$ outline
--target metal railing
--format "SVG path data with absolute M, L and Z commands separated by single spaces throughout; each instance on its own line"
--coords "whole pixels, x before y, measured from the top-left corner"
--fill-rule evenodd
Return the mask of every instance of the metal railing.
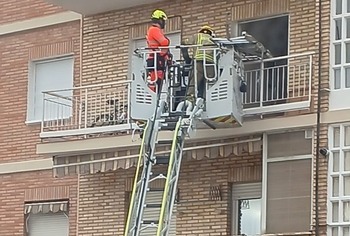
M 113 131 L 127 131 L 137 127 L 132 121 L 129 116 L 130 112 L 130 85 L 131 81 L 120 81 L 72 88 L 63 90 L 51 91 L 47 91 L 43 93 L 43 113 L 40 137 L 57 137 L 97 133 Z M 243 94 L 243 110 L 245 115 L 254 115 L 258 114 L 282 112 L 293 110 L 306 109 L 310 107 L 311 100 L 312 78 L 312 64 L 314 52 L 299 54 L 280 57 L 245 63 L 245 79 L 247 83 L 247 92 Z
M 257 61 L 245 63 L 245 79 L 247 83 L 247 91 L 243 96 L 244 113 L 249 115 L 275 112 L 299 109 L 304 109 L 309 108 L 311 100 L 312 76 L 312 68 L 313 52 L 305 53 L 266 59 L 262 61 Z
M 128 115 L 130 112 L 130 81 L 121 81 L 78 87 L 70 89 L 43 92 L 43 114 L 41 128 L 41 137 L 67 136 L 81 134 L 98 133 L 100 129 L 104 131 L 123 130 L 131 129 L 131 121 Z

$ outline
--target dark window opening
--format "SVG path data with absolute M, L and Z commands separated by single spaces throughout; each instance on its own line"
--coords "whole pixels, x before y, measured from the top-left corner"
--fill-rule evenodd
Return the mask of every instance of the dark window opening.
M 272 102 L 285 103 L 288 95 L 287 87 L 288 85 L 288 59 L 282 59 L 280 60 L 275 60 L 264 63 L 263 82 L 263 92 L 262 97 L 260 88 L 261 82 L 261 71 L 259 70 L 261 65 L 259 62 L 245 66 L 245 71 L 256 71 L 256 72 L 248 74 L 255 78 L 246 78 L 248 79 L 247 83 L 250 84 L 251 91 L 248 91 L 247 101 L 245 102 L 254 106 L 254 102 L 262 102 L 266 105 Z M 265 46 L 271 53 L 273 57 L 288 56 L 289 20 L 289 16 L 281 16 L 272 18 L 239 23 L 238 30 L 240 35 L 244 31 L 251 35 Z

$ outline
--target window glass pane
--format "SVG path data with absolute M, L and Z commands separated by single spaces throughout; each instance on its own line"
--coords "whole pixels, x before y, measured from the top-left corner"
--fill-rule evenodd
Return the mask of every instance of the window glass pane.
M 333 227 L 332 230 L 332 236 L 338 236 L 338 227 Z
M 345 79 L 345 84 L 346 88 L 350 88 L 350 68 L 345 68 L 345 76 L 346 74 Z
M 339 196 L 339 178 L 337 177 L 333 177 L 333 189 L 332 196 L 335 197 Z
M 342 13 L 342 0 L 336 0 L 336 13 L 337 15 Z
M 343 230 L 343 235 L 350 235 L 350 228 L 348 227 L 344 227 Z
M 339 154 L 338 152 L 334 152 L 333 155 L 333 172 L 339 172 Z
M 344 196 L 350 196 L 350 176 L 344 176 Z
M 350 63 L 350 43 L 346 43 L 346 63 Z
M 341 70 L 340 68 L 338 69 L 334 69 L 334 89 L 340 89 L 341 85 Z
M 335 46 L 334 44 L 335 54 L 335 65 L 339 65 L 341 62 L 341 44 L 336 44 Z
M 335 40 L 340 40 L 342 37 L 342 18 L 338 19 L 335 19 Z
M 339 206 L 338 202 L 333 202 L 332 205 L 332 222 L 338 222 L 338 218 Z
M 346 38 L 350 38 L 350 18 L 346 18 Z
M 344 170 L 346 171 L 350 171 L 350 151 L 345 151 L 344 154 Z
M 344 142 L 345 146 L 350 146 L 350 126 L 346 126 L 344 127 L 345 137 L 345 144 Z
M 338 127 L 334 127 L 333 132 L 333 147 L 339 147 L 340 143 L 340 128 Z
M 241 223 L 241 228 L 239 233 L 241 234 L 248 235 L 260 235 L 260 229 L 261 207 L 261 199 L 251 199 L 247 200 L 242 200 L 240 201 Z
M 344 202 L 343 203 L 343 221 L 346 222 L 350 222 L 350 202 L 348 201 Z M 345 234 L 343 235 L 347 235 L 349 234 Z
M 347 12 L 350 13 L 350 0 L 347 0 Z

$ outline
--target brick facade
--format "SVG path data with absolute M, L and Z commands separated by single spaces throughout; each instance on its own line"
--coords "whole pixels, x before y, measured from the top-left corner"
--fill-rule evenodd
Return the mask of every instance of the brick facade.
M 261 182 L 261 152 L 253 154 L 244 154 L 237 156 L 223 157 L 199 160 L 188 160 L 183 162 L 178 186 L 179 190 L 179 202 L 177 205 L 177 217 L 176 222 L 178 235 L 190 236 L 201 235 L 228 235 L 230 231 L 230 223 L 231 219 L 230 208 L 230 184 L 233 183 Z M 135 169 L 132 168 L 127 170 L 119 170 L 115 172 L 81 176 L 79 187 L 79 235 L 123 235 L 124 226 L 128 207 L 128 193 L 131 189 L 131 184 Z M 222 200 L 211 200 L 210 195 L 210 186 L 220 186 Z M 245 170 L 239 175 L 235 175 L 237 168 Z M 154 171 L 158 173 L 162 169 L 157 167 Z
M 39 141 L 40 124 L 26 124 L 28 80 L 28 66 L 31 61 L 55 57 L 69 53 L 75 56 L 76 71 L 75 76 L 79 79 L 79 50 L 80 40 L 79 35 L 80 23 L 77 21 L 68 23 L 2 35 L 0 37 L 0 116 L 1 120 L 0 129 L 0 164 L 22 161 L 37 160 L 45 158 L 36 154 L 36 145 Z M 17 235 L 25 235 L 24 231 L 25 225 L 24 206 L 25 202 L 58 200 L 69 199 L 70 235 L 76 235 L 77 189 L 77 176 L 61 179 L 54 179 L 51 170 L 18 173 L 6 174 L 0 174 L 0 235 L 8 236 Z M 42 1 L 8 1 L 2 3 L 0 13 L 0 25 L 12 23 L 61 12 L 61 8 L 50 5 Z
M 27 110 L 27 99 L 29 68 L 28 67 L 29 63 L 34 60 L 52 58 L 69 53 L 75 55 L 75 77 L 78 84 L 79 77 L 79 32 L 80 25 L 78 21 L 69 23 L 22 32 L 8 35 L 0 36 L 0 60 L 1 66 L 0 75 L 1 79 L 0 106 L 2 121 L 0 125 L 0 135 L 1 139 L 0 152 L 0 163 L 38 159 L 44 158 L 36 155 L 36 145 L 39 141 L 40 123 L 25 125 Z
M 1 17 L 0 21 L 0 25 L 3 24 L 10 23 L 23 20 L 28 20 L 37 17 L 45 16 L 64 11 L 61 7 L 58 7 L 40 0 L 27 0 L 21 1 L 11 0 L 1 3 L 0 15 Z
M 70 206 L 69 204 L 70 233 L 71 236 L 75 235 L 76 230 L 77 194 L 77 179 L 73 177 L 61 179 L 53 179 L 51 170 L 45 171 L 38 171 L 27 173 L 19 173 L 0 175 L 0 200 L 1 204 L 0 211 L 0 235 L 7 236 L 23 236 L 25 218 L 24 213 L 24 206 L 25 202 L 54 200 L 69 199 Z M 60 188 L 66 188 L 64 192 L 60 191 Z M 55 190 L 58 190 L 55 195 Z
M 154 9 L 154 5 L 110 12 L 84 18 L 82 50 L 82 78 L 80 82 L 80 53 L 79 22 L 72 22 L 8 35 L 0 36 L 0 116 L 2 120 L 0 127 L 0 164 L 5 163 L 44 158 L 35 153 L 36 144 L 40 142 L 39 136 L 40 128 L 39 124 L 25 125 L 27 104 L 28 64 L 30 60 L 52 57 L 62 54 L 73 53 L 75 57 L 75 84 L 86 85 L 126 79 L 128 75 L 129 56 L 133 31 L 137 25 L 148 23 L 150 12 Z M 69 188 L 70 210 L 70 235 L 122 235 L 128 206 L 129 179 L 133 178 L 134 168 L 119 170 L 113 172 L 54 179 L 50 170 L 0 175 L 0 222 L 7 225 L 0 228 L 0 235 L 23 235 L 24 222 L 23 209 L 24 201 L 51 200 L 60 196 L 32 194 L 34 190 L 50 192 L 52 188 L 65 186 Z M 238 168 L 261 167 L 261 154 L 234 156 L 200 160 L 184 161 L 179 182 L 180 196 L 177 211 L 177 235 L 229 235 L 231 218 L 229 197 L 230 183 L 257 181 L 249 179 L 250 175 L 242 180 L 232 173 Z M 182 0 L 171 3 L 160 3 L 156 6 L 164 9 L 170 17 L 180 19 L 180 23 L 174 28 L 182 30 L 182 37 L 186 37 L 197 31 L 202 24 L 213 25 L 218 36 L 226 36 L 226 26 L 232 21 L 266 17 L 284 14 L 289 14 L 290 18 L 289 54 L 310 51 L 318 52 L 318 24 L 317 1 L 307 0 L 302 2 L 295 0 L 283 0 L 201 1 L 197 0 L 187 1 Z M 31 18 L 61 12 L 61 8 L 46 4 L 38 0 L 30 0 L 19 2 L 13 0 L 4 4 L 0 11 L 0 25 Z M 328 53 L 329 39 L 330 4 L 327 0 L 323 5 L 322 28 L 324 32 L 322 38 L 322 88 L 328 88 L 329 67 L 329 57 Z M 325 235 L 327 205 L 327 163 L 325 159 L 320 159 L 320 201 L 319 206 L 321 235 Z M 313 106 L 310 112 L 315 112 L 317 97 L 317 79 L 318 67 L 314 65 L 313 76 Z M 220 186 L 222 193 L 222 200 L 210 200 L 209 192 L 210 186 Z M 321 133 L 321 146 L 327 146 L 327 127 L 323 125 Z M 322 92 L 322 111 L 328 110 L 328 94 Z M 287 115 L 296 115 L 300 112 L 292 112 Z M 318 60 L 315 53 L 314 64 Z M 44 185 L 47 189 L 41 190 Z

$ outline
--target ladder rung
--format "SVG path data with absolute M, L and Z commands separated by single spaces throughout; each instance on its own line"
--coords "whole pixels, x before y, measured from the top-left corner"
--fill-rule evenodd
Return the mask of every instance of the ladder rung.
M 176 122 L 180 119 L 179 118 L 178 116 L 168 116 L 170 117 L 166 117 L 164 120 L 165 123 L 172 122 Z
M 162 205 L 160 204 L 147 204 L 146 202 L 145 207 L 148 208 L 161 208 Z
M 150 188 L 146 191 L 153 192 L 162 192 L 165 190 L 161 188 Z
M 169 123 L 161 124 L 163 125 L 159 128 L 162 130 L 171 130 L 171 131 L 175 130 L 176 124 L 176 122 L 167 122 Z
M 169 115 L 169 117 L 174 117 L 185 116 L 186 114 L 186 112 L 184 111 L 173 111 L 175 112 L 170 112 Z
M 172 140 L 158 140 L 157 144 L 158 143 L 160 145 L 167 145 L 172 144 Z
M 155 224 L 153 225 L 158 225 L 159 224 L 159 220 L 144 220 L 143 219 L 142 224 L 150 225 Z
M 156 164 L 168 164 L 169 162 L 170 155 L 166 155 L 162 156 L 156 156 Z

